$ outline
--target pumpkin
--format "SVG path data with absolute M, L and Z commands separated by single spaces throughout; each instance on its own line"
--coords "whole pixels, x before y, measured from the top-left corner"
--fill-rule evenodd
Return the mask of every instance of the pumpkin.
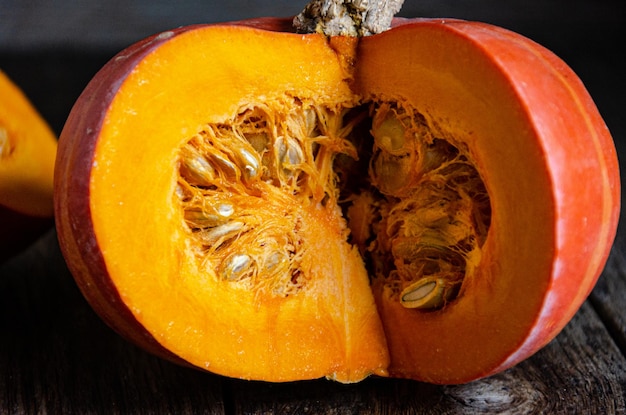
M 55 209 L 60 244 L 69 267 L 86 298 L 112 328 L 146 350 L 173 361 L 232 377 L 279 382 L 325 377 L 342 382 L 356 382 L 370 375 L 403 377 L 441 384 L 466 382 L 502 371 L 533 354 L 558 334 L 587 297 L 604 265 L 617 228 L 620 188 L 615 148 L 607 128 L 579 78 L 557 56 L 523 36 L 484 23 L 437 19 L 396 20 L 391 30 L 361 38 L 293 33 L 290 20 L 269 18 L 222 24 L 182 27 L 147 38 L 119 53 L 98 72 L 74 105 L 61 135 L 55 177 Z
M 0 261 L 6 260 L 25 248 L 45 231 L 53 227 L 53 175 L 57 143 L 56 137 L 48 125 L 23 92 L 4 72 L 0 71 L 0 230 Z

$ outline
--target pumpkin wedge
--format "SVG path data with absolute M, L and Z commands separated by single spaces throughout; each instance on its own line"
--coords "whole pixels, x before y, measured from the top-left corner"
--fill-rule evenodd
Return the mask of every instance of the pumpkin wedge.
M 0 226 L 2 230 L 0 236 L 0 261 L 6 259 L 24 249 L 46 230 L 53 227 L 53 175 L 57 143 L 56 136 L 22 91 L 4 72 L 0 71 Z
M 398 20 L 390 31 L 360 39 L 291 33 L 287 19 L 260 19 L 226 24 L 185 27 L 155 35 L 125 49 L 102 68 L 75 103 L 61 135 L 55 175 L 55 204 L 58 234 L 64 256 L 83 293 L 107 323 L 124 336 L 159 356 L 228 376 L 269 381 L 285 381 L 325 377 L 350 383 L 371 375 L 408 377 L 435 383 L 462 383 L 495 373 L 525 359 L 556 336 L 588 295 L 604 264 L 615 233 L 619 208 L 619 177 L 615 151 L 610 134 L 582 83 L 562 61 L 540 46 L 510 31 L 479 23 L 441 20 Z
M 454 173 L 444 181 L 447 189 L 456 186 L 462 207 L 473 191 L 477 192 L 469 208 L 478 210 L 466 215 L 475 218 L 468 234 L 473 244 L 467 245 L 453 225 L 466 220 L 453 209 L 433 209 L 429 212 L 456 215 L 443 226 L 430 226 L 445 232 L 445 243 L 437 246 L 461 255 L 464 261 L 444 250 L 437 255 L 430 254 L 423 262 L 425 268 L 444 259 L 464 270 L 453 301 L 435 312 L 416 312 L 403 306 L 386 278 L 375 278 L 373 284 L 392 359 L 389 373 L 439 383 L 458 383 L 493 374 L 521 361 L 554 338 L 575 313 L 593 287 L 605 263 L 614 238 L 619 215 L 620 193 L 618 165 L 613 141 L 594 104 L 578 77 L 554 54 L 530 40 L 503 29 L 475 22 L 432 21 L 408 24 L 360 42 L 357 90 L 366 97 L 382 97 L 401 102 L 421 115 L 432 135 L 456 144 L 460 153 L 474 166 L 486 188 L 491 206 L 484 207 L 481 187 L 467 188 L 471 175 L 461 176 L 466 184 L 454 185 Z M 427 238 L 411 229 L 412 211 L 389 216 L 406 226 L 395 233 L 389 222 L 385 233 L 419 243 Z M 441 265 L 433 275 L 439 277 L 450 271 Z M 446 190 L 441 199 L 455 202 Z M 431 180 L 442 185 L 439 176 Z M 433 186 L 427 177 L 426 186 Z

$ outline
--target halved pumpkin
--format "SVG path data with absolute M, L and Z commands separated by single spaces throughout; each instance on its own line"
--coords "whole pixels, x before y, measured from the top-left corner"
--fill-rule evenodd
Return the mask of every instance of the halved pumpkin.
M 17 253 L 31 243 L 46 230 L 53 227 L 53 174 L 57 143 L 56 136 L 23 92 L 4 72 L 0 71 L 0 230 L 0 260 L 4 260 Z
M 371 374 L 407 377 L 437 383 L 460 383 L 495 373 L 523 360 L 551 340 L 574 314 L 592 288 L 604 264 L 615 233 L 619 208 L 619 170 L 610 134 L 581 82 L 564 63 L 539 45 L 508 31 L 480 23 L 438 20 L 397 21 L 393 30 L 360 39 L 288 33 L 289 20 L 263 19 L 226 24 L 185 27 L 153 36 L 116 55 L 96 76 L 77 101 L 62 132 L 55 176 L 55 206 L 59 238 L 66 260 L 86 298 L 115 330 L 155 354 L 228 376 L 275 381 L 328 377 L 343 382 L 355 382 Z

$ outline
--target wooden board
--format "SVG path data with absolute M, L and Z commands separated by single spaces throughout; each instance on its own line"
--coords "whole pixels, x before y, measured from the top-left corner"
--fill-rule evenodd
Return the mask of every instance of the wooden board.
M 0 267 L 0 413 L 28 414 L 37 413 L 80 413 L 133 414 L 137 413 L 216 414 L 333 414 L 548 413 L 620 414 L 626 411 L 626 360 L 591 304 L 587 302 L 561 334 L 545 348 L 528 360 L 501 374 L 464 385 L 452 386 L 436 386 L 412 381 L 372 378 L 358 384 L 344 385 L 325 380 L 277 384 L 236 380 L 177 366 L 149 355 L 123 340 L 100 321 L 84 300 L 68 272 L 58 249 L 55 231 L 51 231 L 27 251 Z M 607 273 L 602 279 L 608 284 L 617 274 Z M 622 310 L 616 317 L 625 318 Z

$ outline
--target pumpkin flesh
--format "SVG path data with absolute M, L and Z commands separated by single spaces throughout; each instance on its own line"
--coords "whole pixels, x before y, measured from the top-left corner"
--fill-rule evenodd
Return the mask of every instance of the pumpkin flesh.
M 25 247 L 53 225 L 53 174 L 57 143 L 55 135 L 22 91 L 4 72 L 0 71 L 0 226 L 2 233 L 0 240 L 0 259 L 6 259 Z
M 177 29 L 146 40 L 115 57 L 95 78 L 75 106 L 63 131 L 57 167 L 57 223 L 61 245 L 70 267 L 86 297 L 114 329 L 156 354 L 229 376 L 276 381 L 328 377 L 348 383 L 372 374 L 402 376 L 438 383 L 458 383 L 485 376 L 517 363 L 553 338 L 584 300 L 605 262 L 616 224 L 619 189 L 614 151 L 606 128 L 578 80 L 542 49 L 505 32 L 473 23 L 429 21 L 407 22 L 383 34 L 357 40 L 284 33 L 285 20 L 260 21 Z M 433 277 L 456 278 L 442 301 L 428 309 L 408 309 L 400 300 L 420 276 L 410 272 L 419 260 Z M 427 208 L 419 216 L 408 209 L 424 201 L 423 188 L 450 189 L 447 207 Z M 599 211 L 576 199 L 574 185 L 599 174 L 595 196 L 604 203 Z M 596 156 L 584 167 L 562 156 L 564 133 Z M 572 103 L 561 120 L 543 102 L 551 92 Z M 544 65 L 541 87 L 526 87 L 537 79 L 529 70 L 536 64 Z M 584 256 L 580 257 L 580 234 L 585 234 Z M 396 143 L 397 131 L 403 131 L 404 141 Z M 460 184 L 449 185 L 455 173 Z

